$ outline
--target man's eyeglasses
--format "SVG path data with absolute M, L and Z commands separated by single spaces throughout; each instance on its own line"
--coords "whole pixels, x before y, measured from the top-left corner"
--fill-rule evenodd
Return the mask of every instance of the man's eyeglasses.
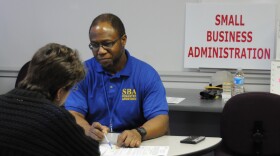
M 120 37 L 115 40 L 113 41 L 105 41 L 100 43 L 98 42 L 92 42 L 89 44 L 89 48 L 93 51 L 96 51 L 101 47 L 105 49 L 109 49 L 113 47 L 116 42 L 120 39 L 122 38 Z

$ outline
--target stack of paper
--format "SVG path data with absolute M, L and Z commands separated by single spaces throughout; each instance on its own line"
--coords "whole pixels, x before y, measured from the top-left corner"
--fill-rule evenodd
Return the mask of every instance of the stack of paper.
M 172 104 L 177 104 L 184 100 L 186 98 L 174 97 L 166 97 L 167 101 L 167 103 Z
M 101 144 L 100 147 L 101 156 L 167 156 L 169 148 L 169 146 L 141 146 L 138 148 L 124 148 L 122 147 L 120 148 L 115 145 L 114 144 L 112 150 L 111 147 L 107 144 Z

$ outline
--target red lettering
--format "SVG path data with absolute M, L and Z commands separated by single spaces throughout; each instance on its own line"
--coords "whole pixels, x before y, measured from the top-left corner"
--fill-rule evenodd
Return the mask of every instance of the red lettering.
M 223 34 L 224 34 L 224 31 L 221 31 L 219 34 L 219 40 L 220 42 L 224 41 L 224 37 L 225 38 Z
M 218 48 L 214 48 L 213 51 L 213 58 L 218 58 L 218 51 L 219 53 Z
M 201 57 L 206 56 L 207 56 L 207 47 L 203 48 L 201 48 Z
M 200 53 L 200 51 L 199 47 L 195 47 L 195 55 L 193 56 L 198 57 L 199 57 Z
M 262 49 L 258 49 L 257 53 L 258 51 L 257 55 L 258 53 L 258 59 L 263 59 L 264 55 L 263 54 L 263 50 Z
M 235 34 L 236 40 L 236 42 L 240 42 L 240 31 L 236 31 L 236 36 Z
M 270 49 L 265 48 L 264 51 L 265 49 L 265 59 L 268 58 L 266 59 L 270 59 Z
M 224 51 L 224 58 L 228 58 L 228 48 L 225 48 Z
M 240 49 L 239 48 L 235 48 L 235 58 L 240 58 Z
M 252 48 L 253 52 L 253 59 L 256 59 L 256 48 Z
M 188 53 L 188 57 L 193 57 L 193 51 L 191 46 Z
M 248 31 L 207 31 L 206 38 L 207 42 L 252 42 L 252 31 L 246 32 Z
M 188 57 L 205 58 L 217 58 L 224 59 L 222 58 L 246 59 L 260 59 L 258 60 L 265 59 L 270 59 L 270 49 L 268 48 L 249 48 L 229 47 L 190 47 L 189 50 Z M 135 91 L 130 89 L 125 90 L 127 91 L 123 91 L 128 94 L 130 94 L 128 93 L 134 94 Z
M 241 15 L 223 15 L 217 14 L 215 17 L 215 25 L 219 26 L 217 25 L 233 26 L 243 26 L 246 24 L 243 21 L 243 16 Z
M 222 20 L 221 24 L 222 26 L 224 22 L 227 26 L 228 20 L 228 15 L 224 15 L 226 16 L 222 15 Z
M 246 42 L 247 35 L 246 37 L 246 33 L 247 34 L 245 31 L 241 33 L 241 39 L 242 37 L 241 42 Z
M 212 35 L 211 31 L 207 31 L 207 42 L 210 42 L 212 39 Z
M 231 14 L 228 21 L 225 22 L 229 22 L 225 24 L 227 25 L 233 25 L 234 26 L 235 25 L 234 20 L 232 15 Z
M 243 22 L 243 17 L 244 16 L 240 15 L 240 26 L 244 26 L 245 24 Z
M 215 16 L 217 17 L 215 18 L 216 20 L 215 25 L 220 25 L 220 15 L 219 14 Z
M 242 50 L 241 58 L 245 58 L 246 60 L 246 52 L 244 47 Z
M 249 31 L 247 34 L 247 42 L 252 42 L 252 31 Z

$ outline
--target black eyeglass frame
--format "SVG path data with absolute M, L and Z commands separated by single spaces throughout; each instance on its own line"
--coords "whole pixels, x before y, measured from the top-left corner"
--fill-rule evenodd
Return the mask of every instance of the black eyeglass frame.
M 109 49 L 113 47 L 117 41 L 123 37 L 123 34 L 122 36 L 118 38 L 113 41 L 108 42 L 106 41 L 100 43 L 96 42 L 93 44 L 97 44 L 96 45 L 92 45 L 93 43 L 89 43 L 89 45 L 88 45 L 90 50 L 95 51 L 96 51 L 101 47 L 105 49 Z

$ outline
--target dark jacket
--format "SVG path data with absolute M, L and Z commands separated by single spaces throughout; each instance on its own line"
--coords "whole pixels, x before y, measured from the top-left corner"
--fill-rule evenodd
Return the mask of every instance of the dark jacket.
M 84 135 L 84 130 L 76 124 L 74 117 L 66 110 L 54 104 L 43 95 L 37 92 L 20 89 L 13 89 L 12 91 L 0 96 L 0 155 L 36 155 L 45 156 L 49 155 L 70 156 L 100 156 L 99 147 L 99 143 Z

